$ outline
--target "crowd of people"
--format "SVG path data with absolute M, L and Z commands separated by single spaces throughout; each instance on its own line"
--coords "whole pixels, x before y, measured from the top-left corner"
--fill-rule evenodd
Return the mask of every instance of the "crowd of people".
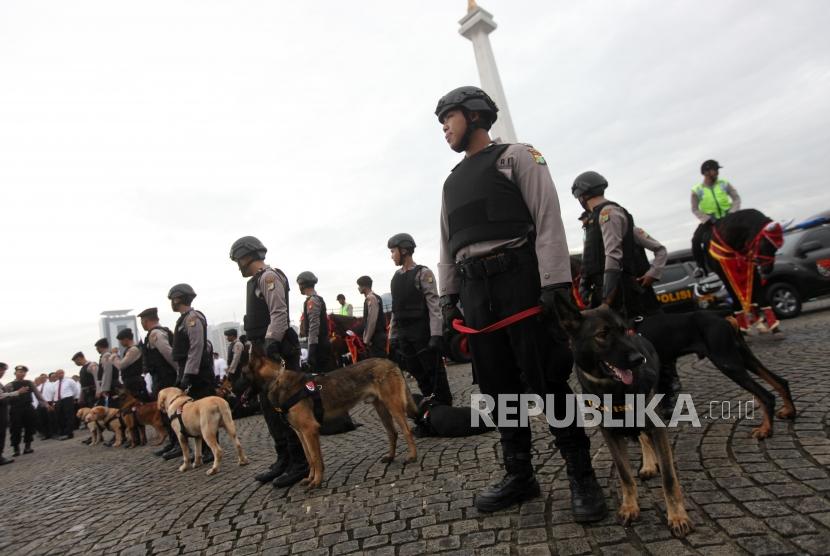
M 531 392 L 559 397 L 572 393 L 569 384 L 573 359 L 558 320 L 557 307 L 577 301 L 591 308 L 612 308 L 631 320 L 659 309 L 652 288 L 665 260 L 665 248 L 635 224 L 630 212 L 604 196 L 609 183 L 597 171 L 578 175 L 570 191 L 583 208 L 585 238 L 580 277 L 575 285 L 556 191 L 544 156 L 528 144 L 501 144 L 488 134 L 499 110 L 490 97 L 478 87 L 459 87 L 440 99 L 435 112 L 449 147 L 465 155 L 444 183 L 441 207 L 438 277 L 429 268 L 415 262 L 416 241 L 409 233 L 394 234 L 386 244 L 397 268 L 391 281 L 392 309 L 388 324 L 371 276 L 357 278 L 358 289 L 364 296 L 364 343 L 370 356 L 392 356 L 398 358 L 415 379 L 421 394 L 432 403 L 452 405 L 453 397 L 441 355 L 445 336 L 455 319 L 462 318 L 470 330 L 487 332 L 468 334 L 474 377 L 482 393 L 493 396 Z M 62 370 L 31 383 L 24 381 L 26 367 L 16 367 L 17 380 L 7 385 L 2 402 L 11 408 L 12 444 L 16 454 L 23 430 L 24 453 L 31 451 L 32 427 L 53 421 L 60 438 L 70 437 L 73 404 L 117 406 L 119 387 L 142 400 L 152 400 L 163 387 L 178 386 L 194 399 L 214 394 L 217 374 L 226 373 L 236 382 L 244 383 L 245 342 L 259 345 L 269 357 L 281 360 L 290 371 L 328 372 L 335 367 L 325 300 L 316 291 L 318 277 L 310 271 L 300 272 L 295 281 L 304 297 L 300 334 L 308 339 L 306 365 L 301 368 L 299 334 L 289 324 L 289 280 L 282 270 L 265 263 L 267 248 L 257 237 L 245 236 L 232 243 L 229 256 L 247 282 L 243 339 L 234 328 L 224 331 L 228 339 L 227 369 L 222 368 L 207 339 L 207 317 L 192 306 L 197 292 L 188 284 L 175 284 L 166 295 L 179 318 L 172 329 L 162 326 L 155 307 L 138 314 L 146 336 L 139 346 L 129 328 L 118 333 L 119 350 L 112 350 L 106 338 L 95 343 L 100 360 L 88 361 L 80 351 L 72 359 L 81 369 L 78 382 L 64 379 Z M 540 495 L 532 461 L 530 427 L 500 428 L 505 477 L 475 495 L 475 505 L 480 511 L 491 512 Z M 575 423 L 565 428 L 550 428 L 567 468 L 574 519 L 579 522 L 600 521 L 608 512 L 591 464 L 589 438 Z M 276 456 L 272 465 L 254 478 L 278 488 L 293 485 L 308 474 L 308 464 L 296 434 L 278 415 L 262 387 L 257 393 Z M 692 208 L 704 231 L 740 204 L 735 188 L 718 177 L 719 163 L 709 160 L 700 168 L 704 180 L 692 188 Z M 182 455 L 168 422 L 169 444 L 156 453 L 168 460 Z M 676 375 L 667 374 L 658 389 L 671 396 L 680 388 Z M 351 317 L 354 308 L 338 295 L 339 315 Z M 516 317 L 541 306 L 542 317 Z M 695 255 L 701 257 L 700 231 L 695 234 Z M 650 264 L 644 249 L 656 252 Z

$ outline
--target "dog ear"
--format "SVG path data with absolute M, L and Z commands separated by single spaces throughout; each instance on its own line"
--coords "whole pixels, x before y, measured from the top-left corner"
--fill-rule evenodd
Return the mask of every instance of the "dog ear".
M 555 298 L 555 306 L 559 321 L 561 326 L 569 336 L 575 335 L 582 323 L 583 317 L 573 301 L 569 296 L 560 295 Z

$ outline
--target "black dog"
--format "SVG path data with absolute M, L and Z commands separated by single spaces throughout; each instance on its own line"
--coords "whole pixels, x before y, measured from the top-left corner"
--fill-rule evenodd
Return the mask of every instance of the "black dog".
M 626 408 L 625 394 L 644 394 L 647 400 L 653 397 L 659 376 L 659 361 L 653 347 L 646 339 L 630 332 L 623 320 L 611 310 L 596 310 L 583 315 L 571 305 L 563 302 L 557 307 L 562 325 L 569 337 L 574 356 L 576 374 L 585 394 L 593 394 L 602 399 L 607 395 L 613 395 L 613 408 L 601 408 L 612 413 L 620 406 Z M 617 516 L 626 525 L 640 516 L 637 498 L 637 486 L 632 473 L 627 451 L 627 441 L 631 437 L 639 434 L 643 457 L 643 466 L 640 471 L 641 477 L 646 478 L 655 474 L 658 465 L 661 473 L 666 504 L 668 525 L 674 536 L 683 537 L 692 530 L 692 524 L 685 509 L 681 487 L 677 476 L 670 442 L 665 428 L 657 427 L 649 420 L 645 420 L 642 427 L 608 428 L 603 426 L 601 430 L 620 478 L 622 501 Z
M 722 372 L 740 386 L 754 395 L 761 407 L 763 415 L 762 425 L 752 430 L 753 437 L 761 439 L 771 436 L 775 402 L 775 397 L 755 381 L 747 371 L 751 371 L 771 385 L 782 396 L 783 406 L 775 415 L 783 419 L 795 418 L 796 412 L 787 381 L 766 368 L 752 352 L 740 332 L 733 318 L 725 318 L 706 311 L 696 311 L 682 314 L 660 314 L 647 317 L 636 325 L 637 332 L 649 340 L 656 350 L 661 364 L 661 372 L 667 369 L 676 375 L 676 361 L 681 355 L 695 354 L 701 359 L 706 357 Z

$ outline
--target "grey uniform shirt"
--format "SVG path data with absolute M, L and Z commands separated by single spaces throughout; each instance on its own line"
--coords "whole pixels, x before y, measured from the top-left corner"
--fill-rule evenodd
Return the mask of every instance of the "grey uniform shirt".
M 556 190 L 547 165 L 540 153 L 527 144 L 512 144 L 502 154 L 496 168 L 518 187 L 532 218 L 536 235 L 535 246 L 542 286 L 571 281 L 569 253 Z M 448 217 L 445 203 L 442 196 L 440 247 L 440 257 L 438 267 L 441 295 L 456 294 L 460 291 L 460 280 L 454 263 L 469 257 L 485 256 L 506 249 L 519 247 L 527 243 L 527 237 L 519 237 L 511 239 L 487 241 L 471 244 L 459 250 L 454 257 L 450 251 Z
M 437 283 L 433 272 L 428 267 L 422 267 L 419 273 L 418 281 L 416 285 L 424 296 L 428 311 L 429 317 L 430 336 L 441 336 L 443 332 L 443 328 Z M 389 336 L 392 340 L 397 337 L 397 328 L 393 313 L 390 320 L 389 331 Z M 408 269 L 401 268 L 396 271 L 396 274 L 401 274 L 415 267 L 413 262 L 413 266 Z
M 122 358 L 115 354 L 114 353 L 111 359 L 113 365 L 120 370 L 127 367 L 138 360 L 142 355 L 140 348 L 135 345 L 128 347 Z
M 634 227 L 634 238 L 635 244 L 654 253 L 654 257 L 650 268 L 645 274 L 645 276 L 650 276 L 656 280 L 660 279 L 667 260 L 667 250 L 662 244 L 652 237 L 644 230 L 638 227 Z
M 364 316 L 365 328 L 364 326 L 363 340 L 366 345 L 369 345 L 375 332 L 377 322 L 377 318 L 380 310 L 378 301 L 371 289 L 366 296 L 367 302 L 368 314 Z
M 156 349 L 169 364 L 175 369 L 177 369 L 177 365 L 173 359 L 172 352 L 172 347 L 169 342 L 167 333 L 163 330 L 155 329 L 150 332 L 148 341 L 149 345 L 149 349 Z
M 188 336 L 189 344 L 189 348 L 184 370 L 184 374 L 193 375 L 198 375 L 201 362 L 205 347 L 205 322 L 199 313 L 192 308 L 185 316 L 182 322 Z
M 236 340 L 232 343 L 231 350 L 231 359 L 227 372 L 229 375 L 233 375 L 236 371 L 239 364 L 240 358 L 244 348 L 243 342 Z
M 317 344 L 319 340 L 321 305 L 322 307 L 319 297 L 315 297 L 317 292 L 313 291 L 313 295 L 309 295 L 306 300 L 306 311 L 308 322 L 306 323 L 307 331 L 307 341 L 309 346 Z
M 101 359 L 101 364 L 103 367 L 103 377 L 100 386 L 100 392 L 112 392 L 112 359 L 113 353 L 103 353 Z
M 267 265 L 265 272 L 263 271 L 259 278 L 257 295 L 261 295 L 265 302 L 269 310 L 270 318 L 270 322 L 265 334 L 265 338 L 274 340 L 278 342 L 282 340 L 284 335 L 288 328 L 288 307 L 285 295 L 286 288 L 286 284 L 283 277 Z
M 727 181 L 724 188 L 725 191 L 732 201 L 730 212 L 734 212 L 740 210 L 741 199 L 735 188 Z M 702 224 L 710 220 L 711 216 L 699 210 L 699 199 L 693 190 L 691 197 L 691 208 L 693 213 Z M 704 184 L 704 187 L 713 188 L 715 184 L 708 186 Z

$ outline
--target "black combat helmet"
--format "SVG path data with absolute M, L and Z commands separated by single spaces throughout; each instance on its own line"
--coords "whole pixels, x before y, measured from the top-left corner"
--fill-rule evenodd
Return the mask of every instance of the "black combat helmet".
M 572 187 L 572 193 L 574 197 L 578 199 L 584 195 L 596 196 L 601 195 L 608 186 L 607 180 L 600 174 L 594 171 L 587 171 L 577 176 Z
M 498 108 L 495 103 L 486 92 L 477 87 L 471 86 L 462 86 L 451 91 L 444 95 L 438 102 L 435 113 L 439 121 L 443 123 L 443 119 L 447 112 L 456 108 L 462 108 L 470 112 L 474 111 L 476 112 L 489 114 L 488 120 L 490 124 L 494 123 L 497 119 Z
M 168 299 L 179 298 L 183 299 L 187 303 L 193 300 L 197 295 L 196 293 L 190 285 L 185 283 L 183 283 L 174 285 L 169 291 L 168 294 Z
M 311 287 L 317 284 L 318 278 L 310 271 L 303 271 L 298 275 L 296 280 L 298 284 L 302 287 Z
M 403 248 L 407 249 L 412 250 L 416 247 L 416 243 L 411 235 L 407 233 L 399 233 L 392 236 L 388 241 L 387 246 L 389 249 L 396 248 Z
M 230 259 L 237 263 L 241 257 L 252 255 L 258 260 L 264 260 L 267 250 L 263 243 L 257 238 L 253 236 L 245 236 L 236 240 L 230 248 Z

